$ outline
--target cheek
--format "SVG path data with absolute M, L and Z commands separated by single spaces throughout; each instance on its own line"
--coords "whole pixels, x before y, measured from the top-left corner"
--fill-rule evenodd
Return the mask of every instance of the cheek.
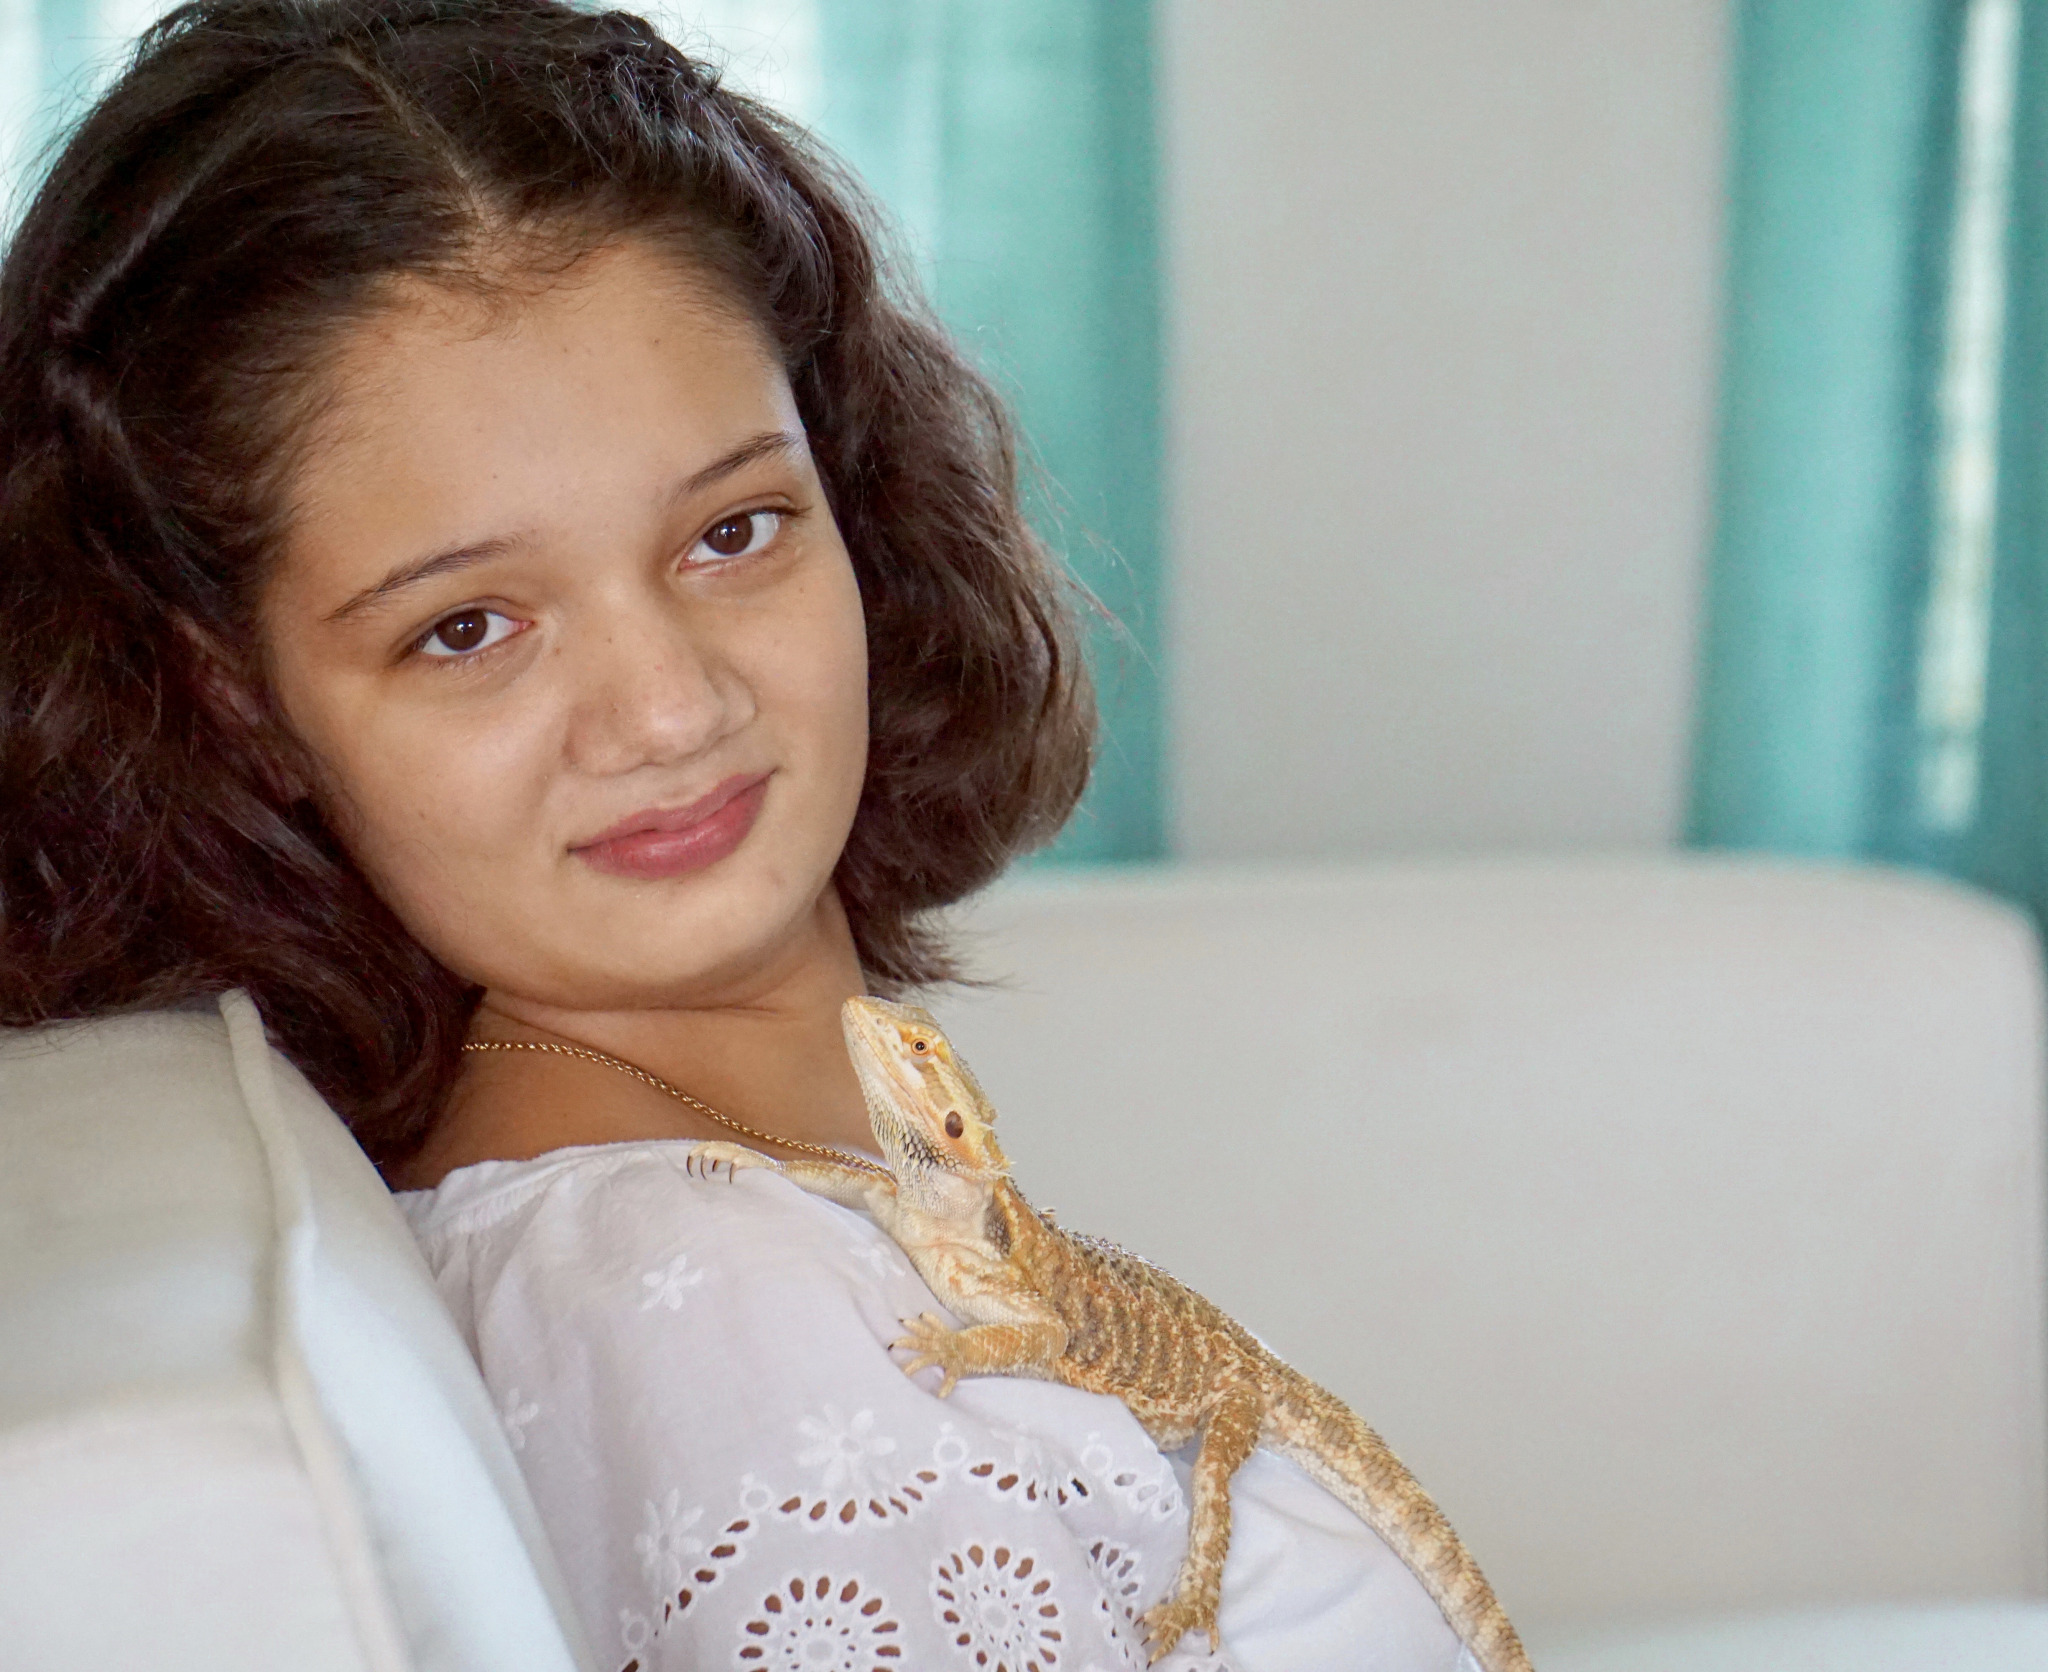
M 855 798 L 865 771 L 868 731 L 867 651 L 864 616 L 850 562 L 844 558 L 809 587 L 800 612 L 793 612 L 789 630 L 776 635 L 769 653 L 774 665 L 772 673 L 764 671 L 763 684 L 774 683 L 765 706 L 780 706 L 823 790 L 843 799 L 850 783 Z
M 326 770 L 320 802 L 337 835 L 379 892 L 421 940 L 435 942 L 441 917 L 461 910 L 479 878 L 503 872 L 517 832 L 533 830 L 539 809 L 532 755 L 542 741 L 529 737 L 519 715 L 495 714 L 489 726 L 477 726 L 445 713 L 367 700 L 352 701 L 343 698 L 300 728 Z

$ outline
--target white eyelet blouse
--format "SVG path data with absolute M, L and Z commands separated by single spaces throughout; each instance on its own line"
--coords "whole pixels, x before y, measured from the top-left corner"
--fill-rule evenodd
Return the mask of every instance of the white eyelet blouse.
M 527 1162 L 481 1162 L 398 1198 L 480 1365 L 605 1672 L 946 1672 L 1120 1672 L 1145 1666 L 1138 1616 L 1169 1591 L 1186 1542 L 1188 1457 L 1162 1454 L 1118 1400 L 1032 1379 L 972 1378 L 940 1401 L 935 1369 L 908 1378 L 888 1348 L 907 1316 L 943 1309 L 892 1242 L 866 1216 L 811 1195 L 763 1169 L 702 1181 L 684 1171 L 690 1140 L 570 1147 Z M 1478 1672 L 1418 1583 L 1361 1522 L 1285 1459 L 1259 1451 L 1233 1480 L 1234 1534 L 1223 1583 L 1220 1653 L 1193 1633 L 1160 1666 L 1174 1672 Z

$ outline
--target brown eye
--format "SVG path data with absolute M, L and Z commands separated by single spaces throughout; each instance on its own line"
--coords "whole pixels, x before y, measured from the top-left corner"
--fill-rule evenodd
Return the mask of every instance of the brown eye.
M 912 1041 L 911 1048 L 915 1054 L 926 1054 L 930 1047 L 926 1040 L 919 1038 Z
M 417 648 L 427 656 L 442 659 L 456 658 L 500 642 L 519 628 L 521 624 L 497 611 L 481 608 L 471 608 L 442 619 L 418 643 Z
M 483 640 L 488 630 L 486 611 L 472 611 L 449 618 L 438 626 L 435 635 L 447 648 L 458 650 L 471 650 Z
M 728 518 L 715 526 L 704 536 L 704 543 L 713 551 L 722 556 L 734 556 L 744 551 L 752 540 L 754 520 L 750 514 Z
M 750 554 L 767 544 L 785 520 L 787 513 L 769 510 L 741 513 L 724 518 L 710 528 L 699 542 L 701 548 L 715 558 L 727 559 Z
M 949 1138 L 958 1139 L 964 1134 L 964 1124 L 962 1118 L 957 1111 L 949 1111 L 944 1124 L 946 1133 Z

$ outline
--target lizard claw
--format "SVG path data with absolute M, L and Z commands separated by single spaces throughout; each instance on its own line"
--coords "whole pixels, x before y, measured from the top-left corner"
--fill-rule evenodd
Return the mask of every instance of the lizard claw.
M 959 1381 L 959 1369 L 953 1361 L 952 1339 L 956 1333 L 932 1312 L 926 1312 L 917 1317 L 900 1320 L 910 1333 L 891 1343 L 891 1347 L 911 1350 L 916 1355 L 902 1367 L 906 1375 L 915 1375 L 927 1367 L 940 1367 L 944 1373 L 937 1397 L 948 1397 Z
M 725 1176 L 729 1183 L 741 1168 L 762 1167 L 779 1170 L 779 1164 L 772 1158 L 733 1143 L 713 1140 L 696 1144 L 685 1158 L 685 1170 L 691 1177 L 716 1179 L 721 1164 L 725 1169 Z
M 1207 1635 L 1211 1656 L 1220 1652 L 1221 1645 L 1216 1620 L 1216 1606 L 1213 1600 L 1206 1603 L 1178 1592 L 1171 1597 L 1147 1610 L 1139 1619 L 1147 1641 L 1147 1665 L 1155 1664 L 1171 1652 L 1187 1632 L 1200 1629 Z

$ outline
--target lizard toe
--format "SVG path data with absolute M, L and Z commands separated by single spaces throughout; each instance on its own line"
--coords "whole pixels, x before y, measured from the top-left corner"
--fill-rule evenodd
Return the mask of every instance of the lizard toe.
M 940 1368 L 944 1373 L 942 1383 L 937 1392 L 937 1397 L 944 1398 L 951 1394 L 958 1381 L 958 1374 L 941 1356 L 930 1353 L 920 1353 L 902 1366 L 905 1374 L 913 1377 L 927 1368 Z M 898 1341 L 892 1345 L 899 1347 L 910 1347 L 918 1344 L 907 1341 Z
M 691 1176 L 716 1180 L 723 1166 L 725 1179 L 729 1182 L 736 1178 L 737 1172 L 743 1168 L 762 1167 L 779 1170 L 779 1164 L 771 1158 L 737 1145 L 722 1141 L 714 1140 L 698 1143 L 685 1158 L 685 1169 Z
M 927 1312 L 916 1317 L 901 1320 L 908 1333 L 893 1343 L 892 1347 L 908 1350 L 915 1356 L 903 1366 L 907 1375 L 914 1375 L 927 1367 L 938 1367 L 945 1373 L 937 1397 L 945 1398 L 953 1391 L 965 1366 L 959 1360 L 958 1333 L 933 1313 Z
M 1179 1593 L 1145 1611 L 1140 1620 L 1147 1642 L 1147 1665 L 1155 1664 L 1173 1651 L 1189 1631 L 1202 1631 L 1207 1636 L 1212 1654 L 1220 1649 L 1215 1605 Z

